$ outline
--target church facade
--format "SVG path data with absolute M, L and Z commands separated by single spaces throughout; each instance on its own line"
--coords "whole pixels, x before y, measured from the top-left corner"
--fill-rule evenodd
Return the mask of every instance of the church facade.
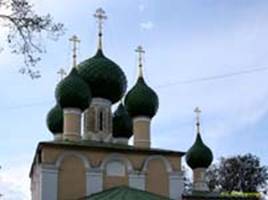
M 126 93 L 127 79 L 121 67 L 105 56 L 102 45 L 102 28 L 103 20 L 106 19 L 105 12 L 99 8 L 94 16 L 99 20 L 98 47 L 94 56 L 76 65 L 76 54 L 73 55 L 74 63 L 71 72 L 58 83 L 55 90 L 56 103 L 47 116 L 47 126 L 54 137 L 53 141 L 40 142 L 37 147 L 30 172 L 32 197 L 33 200 L 53 200 L 82 199 L 109 189 L 123 186 L 158 195 L 159 199 L 181 199 L 184 188 L 184 183 L 181 162 L 184 152 L 154 148 L 151 148 L 151 122 L 157 113 L 159 102 L 156 92 L 147 84 L 142 71 L 143 66 L 142 59 L 143 49 L 139 46 L 136 51 L 139 55 L 138 70 L 139 71 L 137 80 L 133 87 Z M 205 181 L 205 169 L 211 164 L 213 156 L 210 150 L 202 141 L 199 130 L 199 117 L 197 123 L 198 133 L 195 143 L 186 154 L 186 160 L 188 164 L 194 171 L 194 188 L 198 191 L 208 191 Z M 129 145 L 129 140 L 133 136 L 133 145 Z M 117 106 L 113 113 L 112 106 Z

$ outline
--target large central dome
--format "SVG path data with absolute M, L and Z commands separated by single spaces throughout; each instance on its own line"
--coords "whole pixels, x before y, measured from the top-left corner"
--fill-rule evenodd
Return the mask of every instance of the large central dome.
M 124 73 L 120 67 L 115 63 L 106 57 L 104 55 L 101 49 L 98 49 L 96 55 L 84 61 L 78 65 L 78 71 L 81 76 L 89 85 L 92 93 L 92 97 L 98 97 L 107 99 L 114 103 L 120 100 L 124 94 L 126 90 L 127 86 L 127 82 L 126 77 Z

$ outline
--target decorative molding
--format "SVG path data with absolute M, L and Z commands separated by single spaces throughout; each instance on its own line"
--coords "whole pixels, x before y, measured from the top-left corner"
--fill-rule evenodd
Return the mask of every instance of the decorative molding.
M 148 117 L 143 116 L 140 116 L 133 118 L 133 123 L 140 121 L 151 122 L 151 119 Z
M 133 167 L 131 162 L 127 159 L 125 155 L 116 153 L 111 153 L 113 154 L 110 154 L 104 158 L 101 164 L 100 168 L 101 170 L 105 170 L 106 168 L 106 166 L 109 162 L 114 161 L 118 161 L 122 162 L 126 165 L 128 174 L 132 172 L 133 171 Z
M 86 176 L 86 194 L 87 196 L 97 192 L 99 192 L 103 190 L 103 172 L 98 168 L 92 168 L 88 170 L 87 169 Z
M 63 109 L 64 113 L 65 114 L 72 114 L 81 115 L 82 112 L 81 109 L 77 108 L 65 108 Z
M 112 138 L 113 143 L 118 144 L 123 144 L 128 145 L 128 143 L 129 139 L 127 138 L 119 137 L 117 138 Z
M 109 106 L 109 108 L 112 104 L 112 102 L 110 100 L 102 98 L 92 98 L 91 105 L 95 105 L 106 106 L 104 107 Z
M 48 200 L 46 199 L 53 200 L 57 200 L 58 188 L 58 169 L 53 165 L 46 165 L 42 164 L 41 166 L 40 164 L 40 200 Z
M 161 155 L 152 155 L 154 156 L 150 156 L 146 158 L 142 169 L 142 172 L 146 172 L 147 171 L 148 163 L 152 160 L 160 160 L 164 163 L 166 170 L 167 173 L 171 173 L 173 171 L 172 166 L 168 159 Z
M 56 167 L 59 168 L 61 163 L 65 157 L 74 156 L 82 160 L 86 169 L 90 169 L 91 167 L 90 163 L 87 157 L 83 155 L 80 153 L 79 153 L 72 151 L 67 151 L 63 153 L 57 158 L 57 160 L 55 164 Z
M 181 171 L 174 171 L 170 173 L 169 174 L 169 197 L 172 199 L 180 200 L 184 189 L 183 172 Z
M 135 171 L 129 174 L 129 187 L 130 187 L 142 190 L 144 191 L 145 189 L 145 182 L 146 178 L 144 173 L 140 173 L 140 172 Z

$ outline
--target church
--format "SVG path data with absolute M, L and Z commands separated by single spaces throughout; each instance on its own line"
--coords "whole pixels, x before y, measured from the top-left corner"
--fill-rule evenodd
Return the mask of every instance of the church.
M 44 200 L 113 199 L 121 200 L 144 199 L 156 200 L 165 199 L 179 200 L 189 198 L 184 193 L 184 174 L 182 170 L 182 159 L 186 158 L 186 162 L 193 170 L 193 191 L 206 194 L 209 190 L 205 180 L 205 172 L 213 160 L 212 152 L 204 143 L 201 138 L 199 117 L 200 111 L 197 107 L 195 111 L 197 115 L 196 124 L 197 133 L 194 144 L 185 152 L 151 147 L 151 142 L 153 135 L 151 131 L 151 123 L 158 110 L 159 104 L 157 93 L 147 84 L 143 74 L 143 61 L 142 57 L 144 50 L 140 45 L 136 50 L 139 56 L 138 67 L 138 76 L 136 81 L 129 91 L 127 91 L 127 79 L 122 68 L 105 55 L 102 45 L 102 29 L 103 21 L 107 18 L 103 9 L 98 9 L 94 15 L 98 21 L 98 45 L 95 55 L 80 63 L 76 64 L 76 42 L 80 42 L 76 36 L 71 39 L 74 43 L 73 66 L 71 70 L 57 85 L 55 89 L 55 105 L 47 114 L 47 128 L 53 135 L 53 140 L 40 142 L 37 146 L 30 171 L 32 200 Z M 133 144 L 130 144 L 129 138 L 133 138 Z

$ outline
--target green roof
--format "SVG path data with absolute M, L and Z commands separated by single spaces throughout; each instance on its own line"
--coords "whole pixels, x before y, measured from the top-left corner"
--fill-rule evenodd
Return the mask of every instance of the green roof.
M 143 77 L 139 77 L 136 83 L 132 89 L 127 93 L 125 100 L 125 105 L 127 110 L 132 117 L 143 116 L 149 117 L 151 118 L 155 115 L 157 111 L 159 106 L 159 102 L 157 94 L 146 84 Z
M 87 197 L 82 198 L 79 200 L 172 200 L 168 198 L 163 196 L 158 195 L 148 192 L 132 188 L 130 188 L 126 186 L 118 186 L 120 187 L 116 187 L 109 189 L 105 190 L 101 192 L 93 194 Z
M 188 151 L 186 154 L 186 161 L 189 166 L 193 169 L 200 168 L 208 168 L 211 163 L 213 159 L 213 155 L 212 152 L 209 147 L 207 147 L 203 142 L 200 133 L 198 133 L 194 144 L 193 145 Z
M 132 120 L 127 111 L 122 103 L 120 103 L 117 109 L 113 114 L 113 137 L 118 138 L 130 138 L 133 134 L 133 124 Z
M 89 103 L 91 99 L 91 94 L 90 89 L 87 84 L 79 75 L 76 69 L 77 68 L 73 68 L 69 75 L 59 82 L 59 84 L 57 85 L 55 93 L 56 99 L 61 108 L 81 108 L 79 109 L 84 110 L 89 107 Z
M 49 112 L 48 111 L 46 122 L 47 122 L 47 126 L 50 131 L 54 134 L 64 133 L 63 132 L 63 111 L 57 103 Z
M 107 99 L 114 103 L 120 100 L 126 91 L 127 83 L 126 77 L 124 73 L 120 67 L 115 63 L 106 57 L 103 53 L 101 49 L 99 49 L 95 56 L 84 61 L 78 65 L 78 71 L 82 78 L 87 82 L 91 89 L 92 95 L 94 97 L 98 97 Z

